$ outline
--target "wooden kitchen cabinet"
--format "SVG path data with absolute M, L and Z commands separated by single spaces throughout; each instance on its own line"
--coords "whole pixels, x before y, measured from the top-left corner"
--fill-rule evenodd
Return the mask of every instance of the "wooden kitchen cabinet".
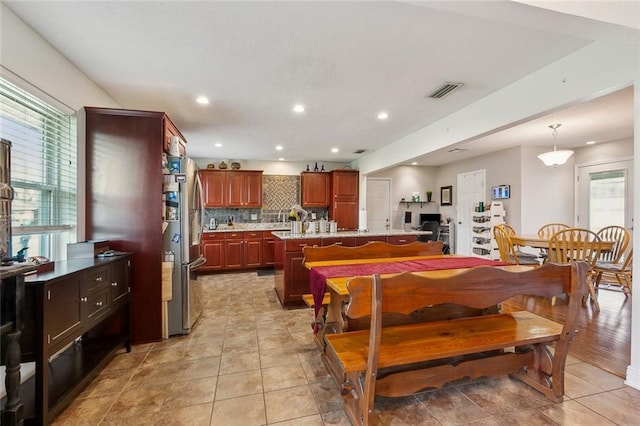
M 243 247 L 244 260 L 243 267 L 248 268 L 257 268 L 262 266 L 262 262 L 263 252 L 262 254 L 263 238 L 262 231 L 244 231 L 244 249 Z
M 24 406 L 32 407 L 24 416 L 29 424 L 51 424 L 54 420 L 110 361 L 123 346 L 130 352 L 130 296 L 131 255 L 101 259 L 85 258 L 56 262 L 54 270 L 27 276 L 25 282 L 26 319 L 22 337 L 22 362 L 35 361 L 34 394 L 28 396 L 34 399 Z
M 284 306 L 301 304 L 302 299 L 302 295 L 310 292 L 309 281 L 309 272 L 304 265 L 303 247 L 308 245 L 315 246 L 321 246 L 321 239 L 317 238 L 312 238 L 308 239 L 276 240 L 275 290 L 280 302 Z
M 329 215 L 330 219 L 336 222 L 338 230 L 356 230 L 359 226 L 359 172 L 356 170 L 335 170 L 330 172 L 331 178 L 331 193 L 332 201 L 329 207 Z
M 225 267 L 225 257 L 224 255 L 225 251 L 224 246 L 225 242 L 224 233 L 203 233 L 201 245 L 201 253 L 206 258 L 206 262 L 200 269 L 203 271 L 208 271 L 223 270 Z
M 239 269 L 243 268 L 244 262 L 243 260 L 244 256 L 243 246 L 244 238 L 244 232 L 226 232 L 225 235 L 224 251 L 225 255 L 225 269 Z
M 275 237 L 273 236 L 271 231 L 263 231 L 263 239 L 262 248 L 263 252 L 262 261 L 262 266 L 275 266 Z
M 398 245 L 407 244 L 417 241 L 417 236 L 415 235 L 397 235 L 393 236 L 388 236 L 386 241 L 390 244 Z
M 236 207 L 259 208 L 262 206 L 262 171 L 233 171 L 226 171 L 226 206 L 231 207 Z
M 330 174 L 323 172 L 301 172 L 301 191 L 302 207 L 326 207 L 331 203 L 330 190 Z
M 199 172 L 203 189 L 204 203 L 206 208 L 224 207 L 225 205 L 226 172 L 218 170 L 200 170 Z

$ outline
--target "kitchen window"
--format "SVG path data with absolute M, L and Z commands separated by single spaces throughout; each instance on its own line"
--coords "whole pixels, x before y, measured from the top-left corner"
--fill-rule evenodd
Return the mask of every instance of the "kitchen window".
M 25 256 L 44 256 L 52 260 L 66 259 L 66 243 L 76 241 L 77 209 L 76 121 L 74 116 L 46 103 L 8 81 L 0 77 L 0 137 L 11 142 L 11 158 L 10 183 L 15 194 L 11 206 L 11 217 L 12 235 L 10 252 L 14 257 L 20 249 L 26 248 Z

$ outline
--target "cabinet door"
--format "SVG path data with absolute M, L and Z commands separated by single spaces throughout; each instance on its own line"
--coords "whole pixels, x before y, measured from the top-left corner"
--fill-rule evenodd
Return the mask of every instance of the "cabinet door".
M 244 266 L 249 268 L 254 267 L 258 267 L 262 265 L 262 232 L 251 232 L 245 231 L 244 254 Z
M 252 171 L 250 172 L 244 172 L 244 176 L 245 180 L 244 183 L 245 187 L 244 196 L 244 206 L 248 207 L 257 208 L 262 207 L 262 172 L 258 171 Z
M 301 183 L 302 205 L 304 207 L 322 207 L 330 205 L 330 175 L 327 173 L 303 172 L 301 175 Z
M 353 197 L 357 198 L 359 195 L 358 191 L 359 179 L 359 175 L 358 171 L 348 171 L 345 170 L 341 171 L 332 171 L 332 192 L 335 197 Z
M 332 215 L 330 211 L 331 218 L 337 223 L 338 230 L 354 230 L 358 229 L 359 223 L 358 204 L 358 200 L 353 200 L 349 201 L 343 200 L 341 201 L 334 201 L 334 206 Z
M 310 292 L 309 278 L 309 271 L 304 265 L 304 257 L 302 253 L 286 253 L 285 260 L 285 268 L 287 269 L 285 272 L 285 302 L 293 302 L 300 301 L 303 294 L 306 294 Z
M 225 178 L 226 172 L 215 170 L 203 170 L 199 172 L 202 182 L 204 195 L 205 207 L 223 207 L 225 204 Z
M 225 234 L 225 267 L 228 269 L 238 269 L 244 267 L 243 257 L 244 259 L 243 246 L 243 240 L 244 236 L 242 232 L 231 232 Z
M 130 261 L 128 259 L 112 263 L 110 266 L 109 274 L 111 303 L 119 303 L 129 292 Z
M 45 286 L 44 303 L 44 333 L 46 337 L 49 350 L 48 352 L 52 353 L 70 341 L 78 334 L 82 327 L 82 317 L 80 296 L 82 281 L 82 274 L 78 273 L 61 280 L 52 282 Z
M 202 246 L 202 255 L 206 258 L 206 262 L 201 269 L 206 270 L 220 270 L 224 269 L 224 239 L 219 241 L 203 241 Z
M 262 263 L 263 266 L 275 266 L 275 239 L 272 235 L 270 231 L 266 231 L 263 233 L 263 237 L 262 250 L 263 250 Z
M 225 173 L 226 181 L 226 205 L 232 207 L 239 207 L 243 206 L 244 194 L 244 174 L 241 172 L 232 171 Z
M 169 141 L 172 136 L 176 136 L 179 137 L 181 142 L 179 148 L 180 155 L 183 156 L 186 154 L 186 143 L 178 130 L 168 117 L 164 116 L 165 127 L 165 131 L 163 145 L 163 150 L 169 155 L 169 146 L 170 142 Z

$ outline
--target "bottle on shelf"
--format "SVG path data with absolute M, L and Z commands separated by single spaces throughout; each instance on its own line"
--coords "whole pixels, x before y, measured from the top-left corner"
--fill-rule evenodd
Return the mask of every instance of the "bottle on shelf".
M 315 161 L 314 172 L 318 172 L 319 171 L 318 167 L 318 163 L 316 162 Z

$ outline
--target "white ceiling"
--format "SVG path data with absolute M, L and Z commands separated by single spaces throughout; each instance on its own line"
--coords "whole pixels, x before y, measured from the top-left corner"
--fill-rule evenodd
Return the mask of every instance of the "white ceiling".
M 189 156 L 204 158 L 304 161 L 351 161 L 360 157 L 353 152 L 360 149 L 370 152 L 412 133 L 602 37 L 629 37 L 629 29 L 510 2 L 268 2 L 160 1 L 121 2 L 101 1 L 3 1 L 15 13 L 41 35 L 124 108 L 166 111 L 187 139 Z M 486 136 L 460 145 L 468 149 L 456 159 L 522 144 L 552 145 L 549 123 L 577 123 L 581 126 L 565 125 L 559 129 L 559 147 L 582 146 L 588 139 L 604 142 L 633 136 L 633 91 L 628 89 Z M 425 99 L 425 95 L 444 82 L 463 82 L 464 86 L 442 100 Z M 435 165 L 452 160 L 436 152 L 420 159 L 420 164 Z M 297 102 L 305 103 L 306 113 L 296 116 L 290 109 Z M 212 99 L 208 106 L 197 105 L 193 100 L 200 94 Z M 378 111 L 388 111 L 390 118 L 383 122 L 376 119 Z M 285 147 L 281 153 L 275 150 L 276 144 Z M 334 146 L 340 150 L 336 155 L 329 152 Z

